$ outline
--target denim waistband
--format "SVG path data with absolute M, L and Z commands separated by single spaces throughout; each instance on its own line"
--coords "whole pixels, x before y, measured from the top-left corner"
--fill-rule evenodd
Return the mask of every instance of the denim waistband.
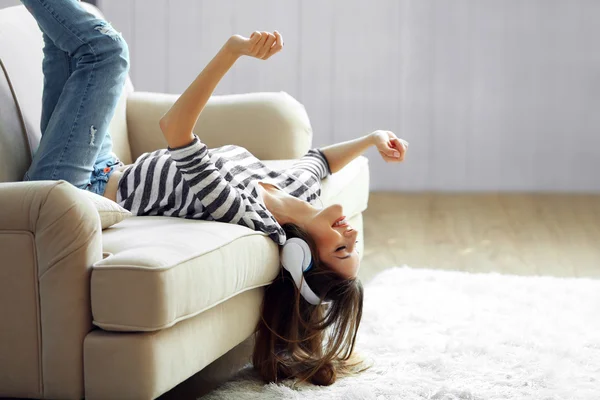
M 124 163 L 118 159 L 114 160 L 109 160 L 104 167 L 95 167 L 90 179 L 90 182 L 85 189 L 91 192 L 102 196 L 104 194 L 108 180 L 117 167 L 124 166 Z

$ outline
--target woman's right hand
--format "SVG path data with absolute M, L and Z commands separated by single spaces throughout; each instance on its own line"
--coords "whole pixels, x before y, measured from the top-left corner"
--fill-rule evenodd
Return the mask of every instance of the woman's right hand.
M 379 130 L 371 133 L 370 135 L 376 147 L 384 161 L 389 162 L 403 162 L 409 143 L 406 141 L 397 137 L 393 132 L 387 131 Z
M 234 35 L 227 41 L 226 46 L 232 53 L 238 57 L 244 55 L 264 60 L 279 52 L 283 47 L 283 40 L 281 35 L 276 31 L 272 32 L 274 33 L 254 31 L 249 39 L 240 35 Z

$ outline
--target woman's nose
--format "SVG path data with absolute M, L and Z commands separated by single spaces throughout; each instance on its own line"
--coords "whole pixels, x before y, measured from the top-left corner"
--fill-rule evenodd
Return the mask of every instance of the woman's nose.
M 350 230 L 352 231 L 347 231 L 347 236 L 350 242 L 347 246 L 349 250 L 349 252 L 352 252 L 353 251 L 356 244 L 357 237 L 358 235 L 358 231 L 354 230 Z

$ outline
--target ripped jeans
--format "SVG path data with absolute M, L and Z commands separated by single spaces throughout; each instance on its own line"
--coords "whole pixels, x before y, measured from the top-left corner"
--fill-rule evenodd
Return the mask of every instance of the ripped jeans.
M 65 180 L 77 187 L 102 195 L 109 177 L 117 166 L 124 165 L 112 151 L 112 142 L 108 127 L 121 94 L 129 67 L 129 54 L 126 42 L 107 22 L 85 11 L 77 0 L 21 0 L 37 22 L 44 39 L 43 60 L 44 86 L 42 100 L 41 131 L 42 135 L 39 146 L 34 152 L 31 166 L 25 174 L 23 180 Z

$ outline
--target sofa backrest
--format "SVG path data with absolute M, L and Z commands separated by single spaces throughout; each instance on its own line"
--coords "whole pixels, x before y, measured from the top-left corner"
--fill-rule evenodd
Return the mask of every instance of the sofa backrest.
M 0 182 L 21 181 L 24 174 L 31 163 L 31 158 L 41 139 L 40 125 L 43 84 L 42 62 L 43 56 L 43 41 L 42 34 L 35 20 L 23 5 L 0 9 Z M 113 152 L 125 163 L 131 163 L 131 154 L 128 140 L 126 118 L 126 98 L 133 90 L 129 76 L 109 129 L 113 142 Z M 82 3 L 87 10 L 101 17 L 99 10 L 91 5 Z

